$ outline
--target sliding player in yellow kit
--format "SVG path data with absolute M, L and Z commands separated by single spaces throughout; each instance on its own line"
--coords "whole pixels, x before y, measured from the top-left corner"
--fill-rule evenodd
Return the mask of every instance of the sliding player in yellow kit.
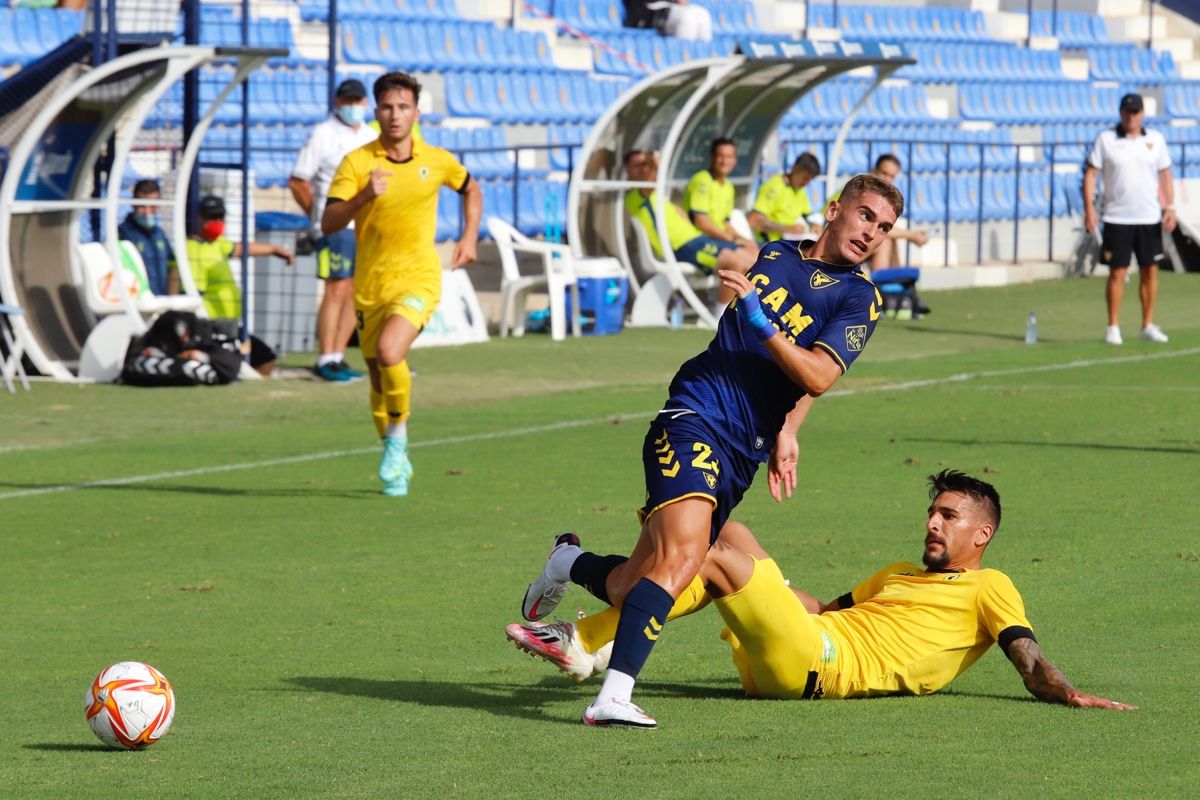
M 1001 523 L 1000 496 L 991 485 L 950 469 L 929 478 L 931 501 L 927 516 L 923 566 L 904 561 L 890 564 L 836 600 L 823 604 L 807 593 L 789 588 L 778 567 L 742 523 L 727 522 L 701 569 L 698 581 L 680 596 L 668 619 L 691 613 L 713 602 L 727 625 L 720 636 L 728 642 L 743 686 L 751 696 L 789 699 L 844 698 L 896 694 L 921 695 L 939 690 L 967 669 L 995 643 L 1014 665 L 1029 692 L 1043 702 L 1126 711 L 1134 707 L 1077 690 L 1041 651 L 1025 613 L 1021 596 L 1005 573 L 982 567 L 983 553 Z M 618 614 L 612 608 L 575 622 L 508 626 L 507 634 L 520 648 L 549 661 L 579 680 L 604 669 L 606 644 L 615 633 Z
M 342 229 L 353 219 L 356 233 L 355 310 L 360 346 L 370 372 L 372 418 L 385 447 L 378 472 L 386 495 L 406 496 L 413 469 L 407 454 L 407 420 L 410 412 L 411 374 L 406 359 L 414 340 L 435 311 L 441 296 L 441 261 L 435 249 L 438 194 L 443 185 L 463 195 L 465 228 L 454 249 L 450 268 L 456 269 L 474 261 L 482 209 L 482 192 L 463 165 L 448 152 L 415 139 L 412 130 L 418 118 L 419 83 L 409 74 L 394 72 L 379 77 L 373 87 L 380 138 L 349 153 L 341 163 L 330 186 L 321 226 L 325 236 Z

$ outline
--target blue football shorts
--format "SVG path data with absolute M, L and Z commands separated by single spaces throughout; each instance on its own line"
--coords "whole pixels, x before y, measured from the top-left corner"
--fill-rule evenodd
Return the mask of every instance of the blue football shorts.
M 344 229 L 318 239 L 317 246 L 318 278 L 324 280 L 353 278 L 354 274 L 354 266 L 356 251 L 356 242 L 354 230 Z
M 652 422 L 643 444 L 643 461 L 647 493 L 646 504 L 637 512 L 643 523 L 661 508 L 683 499 L 693 497 L 706 498 L 714 504 L 709 541 L 710 546 L 717 538 L 722 527 L 753 481 L 759 463 L 723 443 L 695 412 L 685 409 L 663 409 Z

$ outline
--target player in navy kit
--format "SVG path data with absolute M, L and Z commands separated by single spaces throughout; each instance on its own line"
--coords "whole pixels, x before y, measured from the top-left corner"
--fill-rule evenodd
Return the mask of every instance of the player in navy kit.
M 750 272 L 719 271 L 720 279 L 739 297 L 720 319 L 716 336 L 705 351 L 683 364 L 671 383 L 669 399 L 651 425 L 642 450 L 648 499 L 638 514 L 643 524 L 639 541 L 629 558 L 582 552 L 575 534 L 560 535 L 542 572 L 527 591 L 522 611 L 528 621 L 547 617 L 565 593 L 569 579 L 607 603 L 621 606 L 609 668 L 597 699 L 583 712 L 584 723 L 601 726 L 656 727 L 656 722 L 631 702 L 632 687 L 676 600 L 685 592 L 704 591 L 696 576 L 709 547 L 750 484 L 760 463 L 769 461 L 768 486 L 776 501 L 792 494 L 798 450 L 795 435 L 814 399 L 829 389 L 863 350 L 878 320 L 882 303 L 876 288 L 858 267 L 884 241 L 904 207 L 899 190 L 872 175 L 859 175 L 846 184 L 840 199 L 826 210 L 827 227 L 818 240 L 807 246 L 783 241 L 765 245 Z

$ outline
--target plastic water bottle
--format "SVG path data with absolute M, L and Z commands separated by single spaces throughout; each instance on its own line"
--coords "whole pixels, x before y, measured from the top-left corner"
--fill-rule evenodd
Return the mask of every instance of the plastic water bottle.
M 683 327 L 683 321 L 684 317 L 683 308 L 683 298 L 676 294 L 671 299 L 668 309 L 668 324 L 671 329 L 679 329 Z
M 1025 343 L 1028 345 L 1036 344 L 1038 340 L 1038 321 L 1035 311 L 1030 311 L 1027 320 L 1025 332 Z

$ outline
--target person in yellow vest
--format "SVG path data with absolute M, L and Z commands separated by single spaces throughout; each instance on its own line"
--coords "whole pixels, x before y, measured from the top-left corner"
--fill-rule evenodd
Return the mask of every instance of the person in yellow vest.
M 678 261 L 690 263 L 707 272 L 719 270 L 735 270 L 743 274 L 753 266 L 757 257 L 757 247 L 748 243 L 741 244 L 706 235 L 689 220 L 683 209 L 668 200 L 662 206 L 670 248 Z M 625 195 L 624 202 L 627 212 L 644 227 L 656 257 L 663 258 L 663 246 L 659 239 L 656 221 L 657 197 L 654 189 L 648 187 L 631 189 Z M 641 150 L 633 150 L 626 154 L 624 163 L 629 180 L 648 183 L 657 180 L 658 161 L 655 154 Z M 724 306 L 734 298 L 734 291 L 723 285 L 718 290 L 718 301 Z
M 753 209 L 746 217 L 750 225 L 757 233 L 761 243 L 765 243 L 784 239 L 797 239 L 804 235 L 818 236 L 821 229 L 819 225 L 807 223 L 806 217 L 814 212 L 806 187 L 820 172 L 820 163 L 812 153 L 803 153 L 796 160 L 788 173 L 775 176 L 764 183 L 758 191 Z
M 1000 570 L 982 568 L 983 553 L 1001 525 L 1000 496 L 992 485 L 951 469 L 929 476 L 929 498 L 921 563 L 894 561 L 828 604 L 787 584 L 778 566 L 743 523 L 727 521 L 699 572 L 701 580 L 678 598 L 667 619 L 693 613 L 712 602 L 726 623 L 720 637 L 732 647 L 733 663 L 749 696 L 785 699 L 834 699 L 894 695 L 923 695 L 938 691 L 962 674 L 996 643 L 1015 667 L 1027 690 L 1040 701 L 1080 707 L 1130 711 L 1135 707 L 1077 690 L 1042 652 L 1013 581 Z M 604 670 L 619 614 L 614 607 L 573 622 L 507 626 L 506 633 L 519 648 L 547 660 L 580 682 Z
M 410 412 L 412 380 L 406 357 L 415 339 L 434 314 L 441 298 L 442 264 L 435 243 L 439 191 L 444 185 L 463 196 L 464 230 L 451 255 L 451 270 L 474 262 L 483 203 L 481 189 L 463 165 L 446 150 L 415 140 L 411 132 L 419 116 L 420 83 L 410 74 L 395 72 L 383 75 L 374 83 L 375 115 L 382 128 L 378 139 L 346 154 L 332 180 L 320 227 L 326 236 L 354 222 L 356 239 L 355 308 L 360 347 L 371 378 L 371 416 L 384 447 L 378 471 L 386 496 L 407 496 L 413 469 L 408 453 L 407 423 Z
M 735 188 L 729 177 L 737 163 L 736 145 L 732 139 L 725 137 L 715 138 L 710 147 L 710 158 L 709 167 L 694 174 L 690 179 L 684 192 L 683 207 L 690 220 L 702 233 L 713 238 L 738 243 L 755 244 L 738 236 L 729 222 L 735 205 Z
M 197 290 L 202 295 L 207 315 L 228 335 L 236 337 L 242 316 L 242 292 L 234 277 L 229 258 L 242 258 L 242 245 L 231 241 L 224 236 L 226 210 L 222 198 L 210 195 L 202 198 L 199 205 L 200 228 L 186 241 L 190 272 Z M 250 335 L 248 339 L 250 365 L 265 376 L 272 371 L 277 357 L 273 350 L 258 337 Z M 284 247 L 262 242 L 249 242 L 249 256 L 275 256 L 281 258 L 290 266 L 294 259 L 292 252 Z M 179 291 L 177 272 L 172 272 L 170 292 L 174 294 Z

